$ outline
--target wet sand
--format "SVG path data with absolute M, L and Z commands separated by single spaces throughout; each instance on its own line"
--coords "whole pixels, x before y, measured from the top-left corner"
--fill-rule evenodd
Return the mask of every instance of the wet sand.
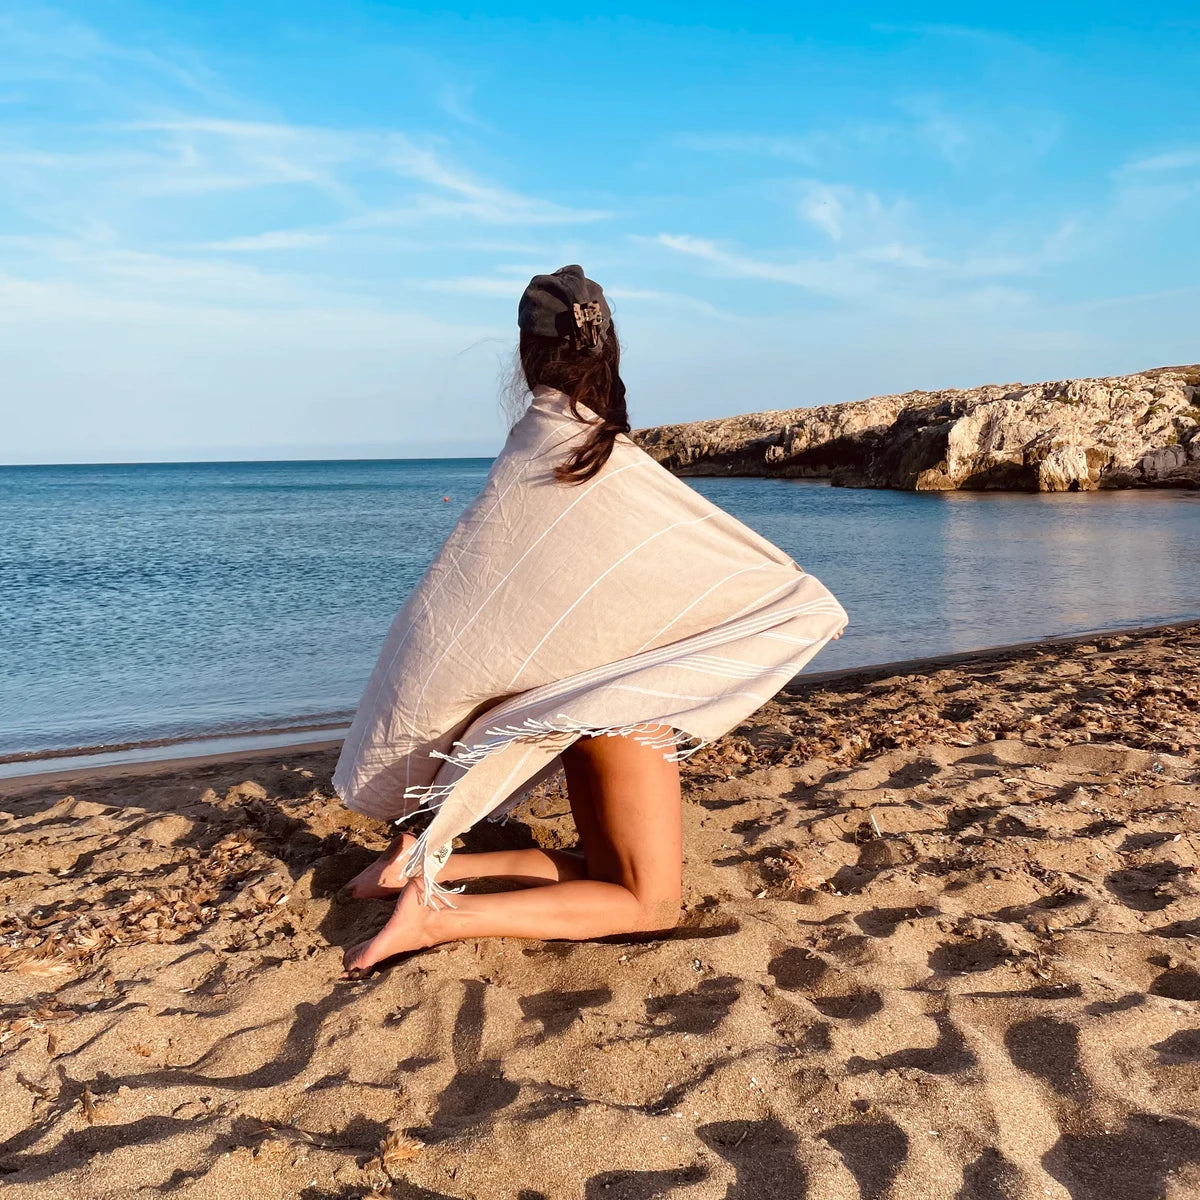
M 159 764 L 0 783 L 0 1179 L 13 1197 L 246 1197 L 568 1200 L 792 1196 L 820 1200 L 1156 1200 L 1200 1196 L 1200 624 L 1059 643 L 801 683 L 686 765 L 684 923 L 672 936 L 584 943 L 470 942 L 424 952 L 354 985 L 338 981 L 341 948 L 379 926 L 388 906 L 347 900 L 338 889 L 386 843 L 384 827 L 343 810 L 328 785 L 336 749 L 286 749 L 247 759 Z M 574 841 L 562 794 L 550 787 L 530 800 L 514 822 L 473 831 L 469 848 Z

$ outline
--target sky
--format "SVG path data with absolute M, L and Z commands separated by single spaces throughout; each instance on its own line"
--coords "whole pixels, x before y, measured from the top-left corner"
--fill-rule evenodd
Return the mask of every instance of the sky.
M 577 261 L 607 289 L 622 339 L 632 421 L 639 426 L 923 389 L 1124 373 L 1200 357 L 1200 12 L 1194 4 L 829 5 L 638 4 L 530 6 L 496 3 L 418 11 L 382 3 L 91 0 L 52 7 L 6 2 L 0 6 L 0 463 L 409 456 L 494 454 L 507 431 L 499 397 L 514 361 L 516 301 L 531 275 Z

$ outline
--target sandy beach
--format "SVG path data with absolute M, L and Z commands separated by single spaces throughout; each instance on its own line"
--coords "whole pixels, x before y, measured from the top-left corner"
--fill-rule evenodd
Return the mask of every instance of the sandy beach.
M 329 786 L 335 747 L 0 783 L 0 1178 L 12 1200 L 146 1196 L 561 1200 L 794 1197 L 815 1200 L 1183 1200 L 1200 1194 L 1200 623 L 801 682 L 685 765 L 685 921 L 668 937 L 546 944 L 508 940 L 441 946 L 353 984 L 338 981 L 341 948 L 382 924 L 387 905 L 347 900 L 340 887 L 386 844 L 386 828 L 344 810 Z M 552 787 L 531 798 L 510 823 L 475 830 L 468 846 L 574 843 L 563 796 Z

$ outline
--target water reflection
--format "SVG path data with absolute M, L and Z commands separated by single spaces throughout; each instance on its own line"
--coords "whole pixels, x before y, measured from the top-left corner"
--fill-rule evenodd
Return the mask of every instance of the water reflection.
M 280 725 L 343 716 L 357 701 L 389 622 L 488 471 L 486 460 L 292 463 L 0 469 L 0 753 Z M 689 483 L 776 543 L 835 590 L 852 617 L 847 636 L 821 654 L 816 670 L 888 661 L 1078 631 L 1200 616 L 1200 495 L 1175 493 L 1069 495 L 927 494 L 848 490 L 799 481 L 695 479 Z
M 1173 492 L 1030 494 L 950 492 L 922 494 L 834 489 L 808 481 L 695 479 L 688 482 L 778 544 L 836 591 L 852 616 L 847 636 L 821 654 L 821 669 L 862 664 L 1034 639 L 1052 635 L 1173 620 L 1200 614 L 1200 494 Z

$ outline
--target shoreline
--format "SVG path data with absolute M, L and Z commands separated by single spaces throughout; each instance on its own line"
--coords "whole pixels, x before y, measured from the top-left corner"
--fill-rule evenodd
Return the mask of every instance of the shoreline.
M 302 754 L 339 748 L 349 725 L 345 721 L 195 738 L 161 739 L 112 747 L 81 748 L 0 760 L 0 796 L 19 794 L 22 790 L 71 782 L 163 774 L 179 769 L 194 769 L 271 758 L 283 749 Z M 1015 657 L 1111 637 L 1151 635 L 1200 627 L 1200 617 L 1163 623 L 1100 629 L 974 649 L 797 675 L 783 685 L 781 696 L 800 696 L 812 689 L 850 680 L 869 681 L 904 675 L 923 674 L 949 668 Z M 169 746 L 178 752 L 159 758 L 155 753 Z M 332 735 L 323 738 L 311 736 L 324 731 Z
M 28 762 L 37 762 L 133 752 L 144 752 L 171 747 L 248 738 L 285 737 L 293 734 L 345 729 L 353 718 L 353 709 L 333 714 L 334 719 L 299 718 L 295 721 L 241 729 L 214 728 L 208 731 L 117 742 L 12 752 L 0 755 L 0 769 Z
M 916 674 L 948 667 L 1003 658 L 1045 648 L 1063 647 L 1103 638 L 1126 636 L 1139 636 L 1183 630 L 1200 626 L 1200 616 L 1152 624 L 1098 628 L 1076 633 L 1056 635 L 1025 641 L 855 667 L 843 668 L 826 672 L 808 672 L 795 676 L 780 690 L 789 694 L 801 693 L 810 685 L 860 678 L 884 678 L 895 675 Z
M 233 763 L 248 763 L 275 758 L 283 751 L 306 754 L 339 748 L 343 737 L 320 740 L 313 739 L 309 730 L 294 740 L 281 740 L 273 734 L 266 743 L 252 737 L 204 740 L 193 744 L 203 749 L 193 754 L 179 754 L 168 758 L 134 757 L 127 751 L 111 756 L 99 753 L 93 756 L 79 756 L 75 765 L 63 765 L 62 759 L 52 769 L 21 773 L 0 767 L 0 797 L 19 795 L 29 789 L 140 776 L 152 777 L 187 770 L 199 770 Z M 215 750 L 207 747 L 215 740 L 241 743 L 235 748 Z M 13 767 L 38 766 L 40 761 L 7 765 Z

